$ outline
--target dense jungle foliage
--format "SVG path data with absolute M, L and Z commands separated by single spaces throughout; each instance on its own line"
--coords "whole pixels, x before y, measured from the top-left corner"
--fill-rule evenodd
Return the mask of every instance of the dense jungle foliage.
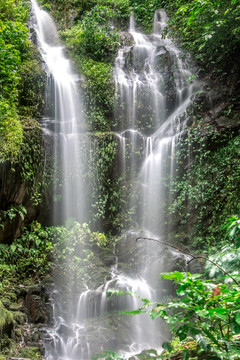
M 8 160 L 17 161 L 23 141 L 23 129 L 27 124 L 26 118 L 36 117 L 42 110 L 41 96 L 43 96 L 43 92 L 42 88 L 44 84 L 45 75 L 40 65 L 41 61 L 38 53 L 30 42 L 29 37 L 28 23 L 30 7 L 29 2 L 25 1 L 2 0 L 0 3 L 0 48 L 1 54 L 0 77 L 0 112 L 1 116 L 0 133 L 0 161 Z
M 234 121 L 235 126 L 225 131 L 206 122 L 205 118 L 211 111 L 198 104 L 193 114 L 194 120 L 187 137 L 182 140 L 177 155 L 180 164 L 175 182 L 170 186 L 173 201 L 165 211 L 169 216 L 166 227 L 171 229 L 168 238 L 184 247 L 191 247 L 197 252 L 203 250 L 232 275 L 238 275 L 239 261 L 239 198 L 240 194 L 239 133 L 240 100 L 239 96 L 240 0 L 209 1 L 205 0 L 88 0 L 41 0 L 42 7 L 53 15 L 58 24 L 60 38 L 65 43 L 67 53 L 72 59 L 80 76 L 80 83 L 84 99 L 85 112 L 90 131 L 99 138 L 98 152 L 90 167 L 90 171 L 98 170 L 93 185 L 93 196 L 92 223 L 97 227 L 101 222 L 109 234 L 119 234 L 124 226 L 131 224 L 131 209 L 126 209 L 129 189 L 122 187 L 125 179 L 118 177 L 116 167 L 117 142 L 112 133 L 115 96 L 113 73 L 114 60 L 118 50 L 126 41 L 120 33 L 128 30 L 130 13 L 134 13 L 137 27 L 147 33 L 152 33 L 152 22 L 155 10 L 163 7 L 169 15 L 169 22 L 165 32 L 178 41 L 181 47 L 191 54 L 193 62 L 199 66 L 195 76 L 206 82 L 209 91 L 212 86 L 225 88 L 221 100 L 224 104 L 220 114 L 228 122 Z M 28 23 L 30 16 L 30 5 L 28 0 L 0 0 L 0 159 L 1 165 L 10 159 L 12 168 L 20 178 L 20 183 L 27 185 L 31 201 L 35 206 L 42 202 L 51 181 L 51 175 L 44 172 L 46 161 L 42 143 L 42 135 L 36 121 L 44 111 L 44 90 L 46 78 L 39 53 L 29 36 Z M 7 355 L 38 359 L 42 356 L 37 348 L 19 348 L 17 344 L 21 341 L 26 321 L 21 302 L 26 288 L 43 283 L 50 284 L 52 271 L 61 266 L 66 277 L 74 270 L 77 274 L 76 281 L 81 278 L 90 283 L 89 271 L 85 271 L 85 265 L 95 275 L 105 271 L 96 254 L 100 251 L 103 257 L 112 245 L 112 241 L 103 234 L 89 229 L 88 225 L 75 224 L 70 227 L 45 227 L 36 222 L 21 230 L 17 239 L 12 238 L 0 246 L 0 360 L 5 359 Z M 238 359 L 240 320 L 236 303 L 239 299 L 239 285 L 224 284 L 221 271 L 207 263 L 203 278 L 186 274 L 164 275 L 179 284 L 178 291 L 181 300 L 173 300 L 170 305 L 158 304 L 149 312 L 152 317 L 161 316 L 171 325 L 175 340 L 170 344 L 165 344 L 165 358 L 169 358 L 171 352 L 180 351 L 183 359 L 200 359 L 215 354 L 218 359 Z M 26 219 L 29 214 L 26 204 L 10 202 L 1 209 L 1 227 L 6 220 L 12 225 L 17 218 Z M 220 292 L 214 298 L 213 290 L 219 283 Z M 224 225 L 229 217 L 228 232 L 226 237 Z M 74 254 L 74 263 L 70 266 L 67 260 Z M 117 355 L 109 353 L 107 359 L 118 359 Z M 177 309 L 177 313 L 173 316 L 172 309 Z M 189 161 L 189 149 L 191 149 L 191 161 Z M 210 283 L 206 278 L 214 278 Z M 69 243 L 63 241 L 67 236 Z

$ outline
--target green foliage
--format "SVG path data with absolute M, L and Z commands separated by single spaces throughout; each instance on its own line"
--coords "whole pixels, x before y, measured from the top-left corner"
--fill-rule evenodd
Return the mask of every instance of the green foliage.
M 220 266 L 226 271 L 234 278 L 239 275 L 240 257 L 240 248 L 235 246 L 234 244 L 226 245 L 222 247 L 221 248 L 221 249 L 214 247 L 209 250 L 213 254 L 208 258 L 211 260 L 216 263 Z M 218 268 L 209 262 L 207 262 L 205 266 L 205 272 L 208 277 L 213 278 L 223 278 L 223 272 Z M 232 280 L 228 277 L 226 277 L 225 281 L 231 282 Z
M 53 170 L 51 166 L 52 164 L 50 159 L 45 154 L 43 139 L 43 134 L 37 122 L 32 120 L 28 122 L 29 127 L 27 131 L 24 132 L 24 140 L 21 149 L 21 151 L 16 162 L 13 164 L 15 171 L 19 172 L 20 177 L 20 181 L 26 184 L 28 194 L 30 195 L 34 205 L 41 203 L 43 197 L 48 187 L 52 180 L 52 174 Z
M 7 98 L 15 98 L 17 94 L 17 86 L 19 82 L 19 76 L 21 61 L 29 44 L 28 35 L 28 28 L 26 23 L 27 19 L 26 14 L 27 14 L 27 10 L 26 6 L 22 6 L 21 2 L 9 0 L 5 1 L 1 0 L 0 6 L 2 9 L 0 20 L 0 54 L 1 58 L 0 71 L 0 93 Z
M 95 281 L 95 287 L 98 282 L 98 277 L 101 277 L 102 269 L 103 265 L 94 252 L 105 251 L 106 245 L 109 244 L 104 234 L 97 232 L 91 232 L 88 225 L 85 223 L 81 225 L 75 221 L 70 228 L 60 227 L 47 228 L 50 232 L 51 240 L 53 244 L 54 250 L 53 256 L 54 260 L 55 273 L 59 275 L 60 287 L 66 283 L 70 289 L 77 289 L 85 284 L 91 285 L 91 281 Z
M 112 171 L 114 164 L 117 151 L 117 143 L 115 137 L 110 134 L 107 137 L 104 133 L 101 137 L 100 135 L 97 142 L 97 148 L 94 149 L 94 156 L 93 160 L 90 164 L 89 180 L 92 181 L 92 186 L 93 190 L 92 194 L 93 202 L 92 206 L 94 215 L 93 219 L 96 224 L 99 220 L 106 225 L 104 226 L 109 229 L 121 227 L 123 224 L 121 216 L 123 204 L 123 200 L 121 194 L 121 189 L 122 183 L 121 179 L 114 177 Z
M 24 22 L 27 21 L 29 14 L 29 5 L 27 2 L 19 0 L 0 0 L 0 19 L 3 20 L 16 20 L 20 22 Z
M 95 7 L 99 5 L 106 8 L 110 9 L 114 12 L 113 19 L 117 19 L 122 25 L 128 20 L 129 16 L 129 0 L 100 0 L 102 1 L 94 0 L 82 0 L 80 3 L 78 0 L 74 0 L 70 2 L 66 0 L 51 0 L 51 2 L 48 0 L 41 0 L 40 2 L 45 10 L 51 11 L 58 22 L 62 28 L 69 28 L 75 25 L 78 20 L 83 19 L 86 13 L 90 11 Z
M 13 317 L 12 313 L 5 309 L 1 301 L 0 302 L 0 335 L 2 335 L 2 330 L 3 332 L 4 327 L 11 325 L 13 322 Z M 0 349 L 1 347 L 1 341 L 0 343 Z
M 0 67 L 0 146 L 0 161 L 9 160 L 15 160 L 19 152 L 23 137 L 22 128 L 17 112 L 18 98 L 18 88 L 20 77 L 21 64 L 29 44 L 27 22 L 28 6 L 20 1 L 6 0 L 0 0 L 0 56 L 1 60 Z
M 68 47 L 70 53 L 78 67 L 80 73 L 84 75 L 81 84 L 83 91 L 85 102 L 85 111 L 90 127 L 95 131 L 109 131 L 111 126 L 110 117 L 113 113 L 114 101 L 114 86 L 112 73 L 114 59 L 116 55 L 119 44 L 119 35 L 116 29 L 111 26 L 111 21 L 118 16 L 114 6 L 108 6 L 104 4 L 99 4 L 92 7 L 90 11 L 85 12 L 81 20 L 74 26 L 69 29 L 61 30 L 61 37 Z
M 86 55 L 90 56 L 93 60 L 100 61 L 108 60 L 112 58 L 113 59 L 116 54 L 119 39 L 116 30 L 112 30 L 108 22 L 113 16 L 113 12 L 110 8 L 97 5 L 87 13 L 81 23 L 82 33 L 81 44 L 81 48 Z
M 180 166 L 185 169 L 183 173 L 179 167 L 177 172 L 177 176 L 172 188 L 173 202 L 170 208 L 170 213 L 179 221 L 178 226 L 179 233 L 189 232 L 192 247 L 206 246 L 216 244 L 222 241 L 225 235 L 223 227 L 219 225 L 224 223 L 229 214 L 239 212 L 239 200 L 240 178 L 239 157 L 239 136 L 226 140 L 222 138 L 224 142 L 222 144 L 218 142 L 218 147 L 213 150 L 209 150 L 203 136 L 201 136 L 201 121 L 200 125 L 183 141 L 181 147 L 178 149 L 177 160 Z M 211 138 L 211 129 L 208 129 L 209 138 Z M 189 161 L 189 154 L 191 154 L 191 161 Z M 189 230 L 189 222 L 192 226 Z M 212 138 L 216 135 L 213 133 Z
M 178 299 L 172 301 L 167 304 L 157 304 L 152 310 L 140 311 L 147 312 L 153 319 L 160 317 L 167 322 L 172 332 L 181 342 L 190 337 L 196 340 L 198 347 L 198 353 L 214 354 L 218 356 L 222 359 L 238 359 L 240 346 L 238 335 L 240 331 L 239 301 L 240 299 L 240 287 L 236 285 L 215 284 L 208 280 L 200 279 L 200 275 L 187 273 L 174 272 L 174 273 L 161 274 L 163 279 L 174 281 L 178 285 L 177 290 Z M 149 306 L 149 300 L 141 299 L 144 303 L 142 309 Z M 172 347 L 165 343 L 164 347 L 171 353 Z
M 110 113 L 113 111 L 114 101 L 114 86 L 112 72 L 112 65 L 98 61 L 95 61 L 91 59 L 83 60 L 80 66 L 83 73 L 85 77 L 85 81 L 81 84 L 84 91 L 84 96 L 86 103 L 86 115 L 90 126 L 93 130 L 98 131 L 109 131 L 111 126 L 111 122 L 109 118 Z
M 152 27 L 154 16 L 155 11 L 163 7 L 162 6 L 161 1 L 157 0 L 129 0 L 130 6 L 135 18 L 138 26 L 139 24 L 143 30 L 144 31 L 150 33 L 153 31 L 153 27 Z
M 228 219 L 228 223 L 224 226 L 224 229 L 226 229 L 226 237 L 229 237 L 239 248 L 240 244 L 240 220 L 238 216 L 233 216 Z
M 39 347 L 35 347 L 31 346 L 33 347 L 24 347 L 20 348 L 18 353 L 18 357 L 27 358 L 36 360 L 40 360 L 42 359 L 42 355 L 40 350 Z
M 108 271 L 98 257 L 99 251 L 109 255 L 107 245 L 109 246 L 109 242 L 104 234 L 99 232 L 92 232 L 87 224 L 80 224 L 75 222 L 71 227 L 50 227 L 44 228 L 37 222 L 33 222 L 29 228 L 24 230 L 23 234 L 20 238 L 15 240 L 11 245 L 0 244 L 0 297 L 12 288 L 16 291 L 18 284 L 27 285 L 41 283 L 48 280 L 54 269 L 55 281 L 57 284 L 59 276 L 59 286 L 69 286 L 69 292 L 73 288 L 76 290 L 83 290 L 84 284 L 91 286 L 93 282 L 100 285 L 102 281 L 102 277 L 107 276 Z
M 102 357 L 106 360 L 124 360 L 124 358 L 112 351 L 106 351 L 105 353 L 100 356 Z M 99 359 L 99 355 L 98 357 L 93 357 L 93 360 L 97 360 Z
M 111 30 L 110 26 L 107 21 L 112 13 L 111 9 L 107 9 L 99 5 L 86 14 L 82 22 L 71 29 L 62 32 L 62 36 L 78 54 L 84 55 L 91 58 L 96 61 L 106 61 L 113 60 L 115 54 L 117 49 L 118 43 L 118 34 L 115 30 Z M 103 14 L 105 17 L 104 19 Z
M 23 142 L 23 130 L 17 114 L 16 108 L 14 103 L 6 100 L 0 95 L 0 161 L 11 160 L 16 160 L 19 154 L 21 146 Z
M 231 243 L 223 246 L 219 250 L 219 247 L 213 247 L 209 250 L 212 255 L 208 258 L 220 266 L 226 271 L 234 278 L 238 276 L 239 272 L 240 260 L 240 242 L 239 244 L 240 236 L 240 232 L 239 217 L 235 216 L 231 216 L 233 217 L 229 218 L 227 224 L 222 228 L 226 230 L 225 243 Z M 205 266 L 205 273 L 208 277 L 213 278 L 219 278 L 223 277 L 223 273 L 218 267 L 214 266 L 211 262 L 207 262 Z M 233 280 L 226 276 L 225 281 L 231 282 Z
M 42 60 L 39 53 L 37 49 L 34 45 L 30 45 L 27 50 L 26 59 L 22 62 L 20 74 L 19 94 L 19 112 L 23 122 L 27 118 L 38 118 L 42 116 L 45 104 L 45 94 L 46 74 L 42 66 Z M 26 126 L 25 124 L 22 125 Z
M 6 220 L 9 220 L 10 222 L 18 216 L 20 216 L 20 217 L 23 221 L 25 217 L 27 212 L 26 208 L 21 204 L 17 205 L 11 205 L 9 209 L 5 211 L 1 212 L 3 213 L 0 212 L 0 228 L 1 226 L 4 230 L 4 224 Z
M 52 244 L 49 240 L 49 231 L 42 228 L 40 224 L 35 221 L 31 226 L 31 230 L 25 230 L 21 238 L 15 240 L 10 246 L 1 244 L 0 249 L 0 280 L 2 283 L 3 290 L 5 284 L 6 286 L 11 278 L 22 280 L 32 277 L 36 277 L 37 278 L 41 276 L 47 275 L 51 267 L 51 263 L 50 262 L 53 250 Z
M 205 63 L 206 66 L 212 70 L 221 70 L 221 66 L 227 66 L 239 43 L 239 27 L 240 5 L 238 0 L 222 0 L 218 1 L 198 0 L 190 0 L 192 1 L 180 0 L 170 2 L 163 0 L 162 5 L 166 7 L 170 14 L 170 25 L 171 33 L 179 38 L 184 46 L 194 54 L 197 59 Z

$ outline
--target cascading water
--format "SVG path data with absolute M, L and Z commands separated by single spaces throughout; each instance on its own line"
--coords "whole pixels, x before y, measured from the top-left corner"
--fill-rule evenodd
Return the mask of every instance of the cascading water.
M 117 57 L 115 67 L 115 81 L 118 94 L 115 110 L 116 128 L 120 146 L 120 156 L 122 160 L 122 172 L 127 173 L 133 194 L 130 205 L 136 212 L 135 222 L 138 228 L 161 235 L 163 218 L 162 205 L 165 201 L 164 181 L 174 173 L 174 161 L 168 161 L 175 155 L 175 146 L 184 129 L 187 119 L 186 112 L 191 96 L 197 89 L 197 84 L 189 84 L 187 80 L 191 75 L 181 59 L 180 52 L 168 38 L 162 39 L 161 33 L 166 24 L 167 18 L 164 11 L 157 11 L 154 20 L 154 33 L 148 37 L 135 30 L 133 16 L 130 22 L 130 33 L 132 37 L 132 44 L 120 50 Z M 122 259 L 127 256 L 119 249 L 116 258 L 116 264 L 111 267 L 109 279 L 95 289 L 87 289 L 79 295 L 78 300 L 72 299 L 71 314 L 66 314 L 62 306 L 63 300 L 57 290 L 52 294 L 54 326 L 47 330 L 44 339 L 47 360 L 90 360 L 92 356 L 108 349 L 124 352 L 127 359 L 129 353 L 135 353 L 148 348 L 160 348 L 164 332 L 158 321 L 151 321 L 149 317 L 142 315 L 138 317 L 120 316 L 118 310 L 135 310 L 141 303 L 138 298 L 125 295 L 121 297 L 113 296 L 107 301 L 107 292 L 112 289 L 136 293 L 141 298 L 156 299 L 160 292 L 155 289 L 157 281 L 153 275 L 163 270 L 163 256 L 159 257 L 159 248 L 148 249 L 139 245 L 136 255 L 139 261 L 138 274 L 134 276 L 134 271 L 127 275 L 118 266 L 118 256 Z M 45 131 L 53 133 L 55 154 L 55 175 L 61 174 L 54 196 L 61 197 L 61 211 L 55 211 L 56 217 L 60 223 L 71 216 L 81 222 L 87 219 L 87 202 L 83 190 L 82 168 L 85 161 L 79 149 L 79 134 L 85 128 L 77 83 L 77 77 L 73 74 L 70 63 L 64 56 L 64 51 L 59 43 L 54 23 L 48 14 L 39 8 L 35 0 L 31 0 L 35 17 L 35 27 L 39 49 L 46 64 L 48 76 L 48 115 L 42 122 Z M 139 233 L 130 234 L 135 240 Z M 129 232 L 124 238 L 128 242 Z M 139 194 L 136 201 L 135 193 Z
M 78 79 L 72 70 L 70 61 L 64 56 L 64 49 L 59 42 L 55 25 L 49 14 L 40 8 L 35 0 L 31 0 L 34 17 L 34 28 L 36 32 L 38 47 L 45 63 L 48 77 L 47 88 L 47 117 L 42 120 L 42 124 L 46 132 L 52 132 L 54 143 L 55 175 L 55 183 L 54 198 L 61 201 L 54 207 L 54 223 L 62 223 L 68 218 L 73 218 L 79 221 L 85 220 L 87 212 L 86 205 L 86 199 L 84 199 L 82 170 L 84 162 L 83 156 L 81 156 L 79 146 L 79 132 L 83 130 L 85 126 L 77 83 Z
M 115 72 L 115 80 L 119 95 L 116 106 L 115 115 L 119 121 L 117 127 L 121 141 L 119 146 L 126 146 L 126 134 L 131 133 L 132 149 L 129 162 L 131 168 L 130 175 L 131 179 L 130 183 L 134 185 L 132 192 L 140 194 L 139 196 L 132 196 L 130 207 L 135 209 L 135 221 L 141 230 L 150 231 L 161 237 L 164 229 L 163 223 L 165 216 L 164 212 L 166 201 L 166 183 L 170 183 L 175 171 L 175 152 L 176 146 L 184 131 L 188 119 L 186 111 L 190 103 L 191 96 L 199 89 L 199 85 L 192 80 L 192 74 L 182 59 L 182 54 L 169 38 L 161 36 L 167 22 L 167 16 L 163 9 L 155 12 L 154 23 L 154 33 L 148 37 L 136 31 L 133 17 L 130 22 L 130 30 L 135 44 L 120 50 L 116 61 Z M 138 149 L 136 145 L 139 141 L 142 148 L 142 158 L 140 175 L 132 171 L 139 168 L 139 161 L 136 155 Z M 121 154 L 126 154 L 126 148 L 121 150 Z

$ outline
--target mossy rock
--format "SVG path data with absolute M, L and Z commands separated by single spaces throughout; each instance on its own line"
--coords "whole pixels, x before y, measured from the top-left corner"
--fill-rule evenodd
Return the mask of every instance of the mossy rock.
M 22 325 L 25 323 L 26 319 L 26 315 L 23 313 L 19 311 L 16 311 L 12 313 L 13 317 L 13 319 L 17 324 Z
M 0 332 L 8 334 L 10 333 L 12 328 L 13 328 L 13 316 L 11 312 L 6 309 L 1 301 L 0 302 Z

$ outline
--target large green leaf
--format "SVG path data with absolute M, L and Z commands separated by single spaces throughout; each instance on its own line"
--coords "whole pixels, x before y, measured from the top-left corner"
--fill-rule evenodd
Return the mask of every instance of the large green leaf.
M 240 313 L 238 313 L 235 317 L 235 319 L 236 323 L 240 325 Z

